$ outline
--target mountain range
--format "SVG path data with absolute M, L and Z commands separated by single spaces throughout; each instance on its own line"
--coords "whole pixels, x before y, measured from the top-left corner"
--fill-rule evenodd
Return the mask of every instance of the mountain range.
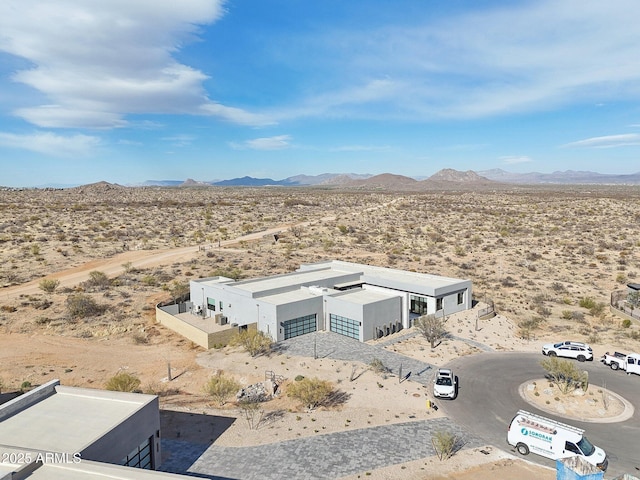
M 463 172 L 452 169 L 444 169 L 429 177 L 421 179 L 388 173 L 378 175 L 347 173 L 326 173 L 319 175 L 298 175 L 279 180 L 268 178 L 256 178 L 247 176 L 225 180 L 199 181 L 188 179 L 184 181 L 178 180 L 149 180 L 137 186 L 249 186 L 253 187 L 264 186 L 287 186 L 291 187 L 310 186 L 335 186 L 359 188 L 394 188 L 416 190 L 432 187 L 449 187 L 461 184 L 490 187 L 503 184 L 534 185 L 544 184 L 589 185 L 605 184 L 616 185 L 640 185 L 640 172 L 632 174 L 604 174 L 588 171 L 558 171 L 551 173 L 514 173 L 499 169 L 494 169 L 475 172 L 471 170 Z

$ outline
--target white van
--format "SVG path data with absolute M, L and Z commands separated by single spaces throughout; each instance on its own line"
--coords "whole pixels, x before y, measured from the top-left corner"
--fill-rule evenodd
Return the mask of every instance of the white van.
M 591 444 L 584 434 L 584 430 L 522 410 L 520 410 L 512 420 L 508 429 L 507 440 L 510 445 L 514 446 L 520 455 L 527 455 L 529 451 L 554 460 L 576 456 L 580 456 L 603 471 L 608 468 L 608 458 L 602 449 Z

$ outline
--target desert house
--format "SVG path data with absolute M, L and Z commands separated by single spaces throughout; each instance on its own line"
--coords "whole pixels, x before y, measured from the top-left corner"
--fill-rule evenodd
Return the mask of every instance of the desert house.
M 3 460 L 0 464 L 0 479 L 101 478 L 141 479 L 152 478 L 187 478 L 182 476 L 143 470 L 155 470 L 160 464 L 160 426 L 158 396 L 61 386 L 59 380 L 54 380 L 0 405 L 0 452 Z
M 442 316 L 472 308 L 472 281 L 334 260 L 322 262 L 302 265 L 292 273 L 261 278 L 237 281 L 224 277 L 204 278 L 190 281 L 190 300 L 180 310 L 211 324 L 241 328 L 247 328 L 252 325 L 279 341 L 317 331 L 327 330 L 363 341 L 378 338 L 412 326 L 413 320 L 422 315 L 431 314 Z

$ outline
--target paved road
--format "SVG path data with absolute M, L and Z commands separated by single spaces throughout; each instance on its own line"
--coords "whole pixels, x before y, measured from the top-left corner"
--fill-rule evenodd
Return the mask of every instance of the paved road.
M 447 418 L 434 419 L 360 429 L 281 442 L 261 446 L 237 448 L 194 444 L 177 440 L 163 441 L 163 449 L 172 452 L 172 457 L 162 465 L 161 470 L 179 473 L 186 472 L 203 478 L 276 480 L 295 478 L 320 479 L 331 479 L 428 457 L 434 455 L 430 439 L 432 434 L 439 430 L 446 430 L 454 433 L 465 441 L 465 448 L 477 447 L 484 444 L 478 437 L 470 434 Z M 401 365 L 403 376 L 410 372 L 409 381 L 415 381 L 425 385 L 430 383 L 434 372 L 433 366 L 382 348 L 384 344 L 370 345 L 330 332 L 316 332 L 285 341 L 277 344 L 283 353 L 306 357 L 325 357 L 368 364 L 374 359 L 378 359 L 397 376 Z
M 638 475 L 640 467 L 640 413 L 637 407 L 631 419 L 617 423 L 588 423 L 564 419 L 538 410 L 520 397 L 518 387 L 527 380 L 544 377 L 544 371 L 540 365 L 541 355 L 509 352 L 484 354 L 458 358 L 449 364 L 456 372 L 460 380 L 459 397 L 453 402 L 441 402 L 440 405 L 451 419 L 490 444 L 508 451 L 512 450 L 506 442 L 507 426 L 519 408 L 524 409 L 583 428 L 592 442 L 606 450 L 610 460 L 607 478 L 613 478 L 624 473 Z M 596 360 L 580 364 L 581 368 L 587 370 L 592 388 L 602 385 L 633 403 L 640 397 L 640 377 L 612 371 Z M 536 455 L 529 455 L 528 459 L 537 463 L 553 467 L 555 462 Z

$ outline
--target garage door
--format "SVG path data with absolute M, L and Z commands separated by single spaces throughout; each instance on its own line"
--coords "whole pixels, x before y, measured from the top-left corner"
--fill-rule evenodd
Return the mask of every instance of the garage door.
M 308 315 L 309 316 L 300 317 L 283 322 L 284 334 L 284 340 L 306 334 L 317 331 L 316 318 L 316 314 Z
M 344 317 L 332 314 L 330 314 L 330 331 L 356 339 L 360 340 L 360 322 Z

